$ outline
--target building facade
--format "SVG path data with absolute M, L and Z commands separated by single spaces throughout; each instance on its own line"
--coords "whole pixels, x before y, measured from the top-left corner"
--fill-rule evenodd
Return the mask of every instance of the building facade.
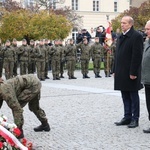
M 140 5 L 146 1 L 148 0 L 130 0 L 130 6 L 135 7 L 140 7 Z
M 65 6 L 67 6 L 71 8 L 77 14 L 81 16 L 82 16 L 82 20 L 81 25 L 73 29 L 72 33 L 69 35 L 75 38 L 76 38 L 77 31 L 80 29 L 86 29 L 90 32 L 97 27 L 101 25 L 105 27 L 105 29 L 108 25 L 108 21 L 110 21 L 116 17 L 121 13 L 130 8 L 130 4 L 131 4 L 130 0 L 49 0 L 46 2 L 49 2 L 53 8 L 57 9 L 58 8 L 62 8 Z M 28 5 L 33 3 L 37 1 L 35 0 L 22 0 L 20 1 L 24 1 L 25 5 Z

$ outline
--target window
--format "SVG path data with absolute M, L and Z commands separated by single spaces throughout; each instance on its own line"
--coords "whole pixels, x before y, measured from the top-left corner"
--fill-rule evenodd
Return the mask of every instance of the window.
M 99 11 L 99 0 L 93 0 L 93 11 Z
M 119 11 L 117 9 L 117 2 L 114 2 L 114 12 L 115 12 Z
M 72 10 L 78 10 L 78 0 L 72 0 Z
M 76 44 L 76 40 L 78 32 L 77 28 L 74 28 L 72 31 L 72 38 L 75 42 Z

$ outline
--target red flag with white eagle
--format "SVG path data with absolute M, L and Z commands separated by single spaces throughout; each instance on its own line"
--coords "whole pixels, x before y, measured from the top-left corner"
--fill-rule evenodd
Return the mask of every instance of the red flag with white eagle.
M 112 34 L 111 33 L 112 27 L 110 21 L 109 23 L 108 21 L 109 25 L 105 31 L 106 32 L 105 39 L 105 44 L 108 44 L 106 45 L 111 46 L 112 42 L 113 44 L 112 38 Z

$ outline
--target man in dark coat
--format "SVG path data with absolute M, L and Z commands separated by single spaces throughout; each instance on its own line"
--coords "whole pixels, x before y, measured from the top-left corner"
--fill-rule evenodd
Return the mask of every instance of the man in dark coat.
M 142 86 L 141 85 L 140 80 L 141 82 L 141 66 L 143 47 L 143 39 L 141 35 L 141 34 L 134 30 L 133 26 L 134 22 L 133 18 L 129 16 L 124 16 L 121 21 L 122 34 L 120 36 L 117 41 L 114 70 L 114 89 L 116 90 L 120 90 L 121 92 L 122 97 L 124 106 L 124 117 L 120 122 L 116 122 L 114 123 L 118 126 L 123 125 L 128 125 L 129 128 L 134 128 L 138 126 L 139 114 L 139 99 L 138 90 L 140 90 Z

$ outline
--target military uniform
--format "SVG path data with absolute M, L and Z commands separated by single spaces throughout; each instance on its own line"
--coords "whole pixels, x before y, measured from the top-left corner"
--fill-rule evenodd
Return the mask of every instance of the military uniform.
M 6 101 L 7 105 L 11 108 L 13 115 L 15 124 L 22 130 L 22 127 L 24 123 L 23 113 L 23 109 L 22 109 L 28 102 L 30 111 L 32 111 L 36 116 L 42 124 L 44 126 L 45 125 L 49 126 L 47 122 L 47 119 L 44 110 L 41 109 L 39 105 L 40 96 L 41 84 L 39 80 L 33 74 L 29 74 L 27 75 L 17 76 L 14 78 L 7 80 L 0 84 L 0 96 L 1 106 L 3 100 Z M 49 128 L 47 127 L 45 131 L 49 131 L 50 130 L 50 126 Z M 36 128 L 33 130 L 37 131 Z M 39 127 L 38 128 L 39 130 Z
M 50 53 L 49 55 L 50 51 L 50 46 L 47 44 L 45 44 L 46 52 L 45 65 L 45 78 L 48 79 L 49 79 L 48 74 L 49 65 Z
M 56 45 L 52 47 L 50 51 L 50 54 L 52 59 L 51 63 L 53 78 L 53 80 L 60 80 L 59 73 L 60 75 L 60 63 L 62 56 L 61 58 L 62 54 L 61 47 L 59 45 L 55 44 Z
M 67 67 L 69 79 L 76 79 L 76 77 L 74 77 L 75 65 L 76 65 L 77 53 L 77 49 L 75 45 L 74 44 L 70 44 L 66 46 L 65 50 L 65 54 Z
M 60 63 L 60 78 L 64 78 L 63 73 L 64 75 L 64 71 L 65 61 L 65 46 L 64 46 L 61 44 L 60 43 L 61 51 L 62 51 Z
M 109 46 L 105 44 L 104 47 L 104 68 L 105 76 L 107 77 L 111 77 L 110 74 L 112 70 L 113 60 L 115 48 L 116 47 L 115 44 L 113 44 L 110 46 Z
M 18 72 L 17 74 L 18 62 L 18 52 L 17 54 L 18 50 L 17 44 L 12 44 L 12 46 L 14 50 L 15 58 L 13 71 L 13 75 L 16 76 L 17 76 Z
M 32 44 L 34 45 L 30 44 L 29 49 L 29 59 L 28 72 L 30 74 L 34 74 L 35 70 L 35 49 L 34 44 Z
M 104 49 L 102 45 L 98 42 L 95 42 L 91 47 L 91 52 L 93 64 L 93 70 L 96 78 L 101 78 L 100 74 L 101 62 L 103 55 Z
M 23 75 L 28 73 L 29 58 L 29 47 L 26 43 L 24 46 L 24 44 L 18 48 L 18 54 L 20 66 L 20 75 Z
M 13 77 L 13 71 L 15 59 L 15 52 L 12 46 L 6 46 L 4 49 L 4 62 L 3 66 L 5 71 L 5 75 L 6 79 L 9 79 Z
M 87 44 L 83 43 L 81 43 L 76 46 L 81 49 L 81 54 L 80 58 L 81 64 L 81 71 L 83 75 L 83 78 L 89 78 L 87 74 L 88 74 L 89 64 L 90 59 L 91 55 L 91 48 L 88 44 L 87 42 Z
M 37 75 L 40 80 L 44 81 L 45 79 L 45 65 L 46 55 L 47 51 L 44 45 L 39 44 L 35 49 L 36 63 L 37 71 Z
M 2 77 L 3 66 L 4 54 L 4 53 L 3 47 L 0 42 L 0 77 Z

